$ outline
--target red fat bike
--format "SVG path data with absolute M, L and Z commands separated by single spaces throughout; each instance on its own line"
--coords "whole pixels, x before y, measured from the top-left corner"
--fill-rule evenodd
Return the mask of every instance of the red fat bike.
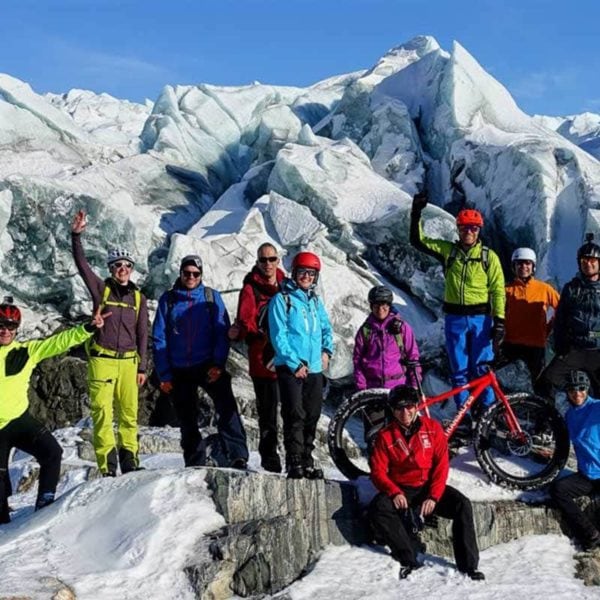
M 419 382 L 418 386 L 421 399 L 418 409 L 427 414 L 432 406 L 445 401 L 460 392 L 469 391 L 468 399 L 451 421 L 441 423 L 451 446 L 455 440 L 457 430 L 473 406 L 481 409 L 470 433 L 476 457 L 482 469 L 493 482 L 504 487 L 525 490 L 537 489 L 551 482 L 565 465 L 569 452 L 569 439 L 565 422 L 555 407 L 541 397 L 526 393 L 503 394 L 494 371 L 490 368 L 487 373 L 463 385 L 432 397 L 426 397 Z M 331 420 L 328 433 L 328 445 L 333 461 L 341 472 L 350 479 L 368 475 L 368 455 L 378 431 L 390 422 L 392 413 L 387 400 L 389 389 L 368 389 L 356 393 L 342 403 Z M 478 402 L 481 394 L 488 385 L 494 390 L 496 400 L 489 408 Z M 414 369 L 418 363 L 412 361 L 407 367 Z

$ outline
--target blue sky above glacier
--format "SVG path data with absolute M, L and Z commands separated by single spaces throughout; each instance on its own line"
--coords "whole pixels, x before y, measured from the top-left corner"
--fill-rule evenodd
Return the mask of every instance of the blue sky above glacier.
M 444 49 L 449 50 L 455 38 L 512 93 L 520 106 L 528 113 L 571 114 L 586 111 L 600 112 L 600 54 L 596 51 L 600 5 L 596 0 L 580 0 L 570 3 L 560 0 L 453 0 L 257 0 L 180 0 L 170 3 L 152 0 L 56 0 L 47 3 L 36 0 L 4 0 L 0 28 L 3 49 L 0 70 L 27 81 L 37 92 L 59 92 L 78 87 L 139 101 L 147 97 L 154 100 L 164 84 L 210 83 L 237 86 L 257 80 L 266 83 L 304 86 L 330 76 L 368 68 L 390 48 L 421 34 L 433 35 Z

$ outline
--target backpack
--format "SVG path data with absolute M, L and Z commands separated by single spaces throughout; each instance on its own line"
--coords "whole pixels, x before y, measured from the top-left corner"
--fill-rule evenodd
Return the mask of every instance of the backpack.
M 361 330 L 365 343 L 370 343 L 372 331 L 372 328 L 367 319 L 361 327 Z M 400 351 L 400 355 L 403 356 L 405 352 L 404 340 L 401 332 L 394 334 L 390 334 L 393 335 Z M 395 319 L 400 322 L 400 326 L 402 326 L 404 322 L 400 318 L 396 316 Z
M 481 262 L 484 270 L 487 274 L 489 267 L 489 255 L 490 249 L 486 246 L 482 246 L 481 254 L 479 258 L 468 258 L 467 261 L 470 262 Z M 447 273 L 450 268 L 455 261 L 458 255 L 459 250 L 458 246 L 454 244 L 450 253 L 446 260 L 444 267 L 444 273 Z

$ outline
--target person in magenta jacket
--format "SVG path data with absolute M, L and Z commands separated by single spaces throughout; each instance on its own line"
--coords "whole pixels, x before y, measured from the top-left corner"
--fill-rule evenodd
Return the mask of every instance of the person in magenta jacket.
M 358 390 L 373 388 L 385 388 L 390 389 L 399 384 L 407 384 L 413 387 L 417 386 L 416 376 L 421 374 L 407 371 L 404 361 L 419 361 L 419 352 L 412 328 L 392 308 L 393 295 L 390 289 L 384 286 L 376 286 L 370 290 L 368 297 L 371 313 L 356 334 L 353 358 L 355 383 Z

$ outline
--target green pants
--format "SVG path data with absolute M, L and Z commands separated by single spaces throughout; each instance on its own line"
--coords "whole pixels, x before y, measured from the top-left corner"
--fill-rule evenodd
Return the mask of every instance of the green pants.
M 116 471 L 117 452 L 115 446 L 118 446 L 120 455 L 124 450 L 138 464 L 138 430 L 137 419 L 138 413 L 137 358 L 119 359 L 104 357 L 90 357 L 88 365 L 88 376 L 91 414 L 93 422 L 93 442 L 98 466 L 101 472 Z M 113 401 L 115 406 L 118 428 L 116 445 L 113 427 Z

